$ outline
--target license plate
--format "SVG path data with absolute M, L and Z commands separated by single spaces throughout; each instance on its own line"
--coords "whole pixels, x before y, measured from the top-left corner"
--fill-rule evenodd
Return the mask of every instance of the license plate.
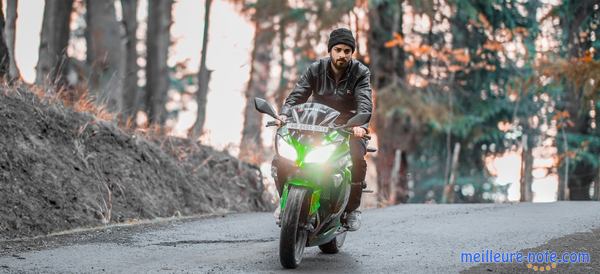
M 294 123 L 287 123 L 287 128 L 290 129 L 302 130 L 309 131 L 314 131 L 318 132 L 327 133 L 329 130 L 329 128 L 327 127 L 315 125 L 306 124 Z

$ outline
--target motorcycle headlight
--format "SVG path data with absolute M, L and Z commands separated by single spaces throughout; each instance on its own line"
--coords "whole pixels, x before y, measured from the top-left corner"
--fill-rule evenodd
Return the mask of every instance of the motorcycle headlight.
M 335 144 L 331 144 L 320 147 L 314 149 L 308 153 L 304 160 L 305 163 L 323 163 L 327 161 L 331 156 L 333 154 L 337 147 Z
M 279 137 L 278 139 L 277 137 L 277 150 L 279 155 L 287 159 L 292 161 L 296 161 L 297 157 L 297 153 L 294 147 L 287 143 L 283 138 Z

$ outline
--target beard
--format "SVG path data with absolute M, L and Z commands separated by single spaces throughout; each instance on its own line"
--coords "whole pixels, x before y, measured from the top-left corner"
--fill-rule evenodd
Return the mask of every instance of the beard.
M 338 59 L 333 62 L 333 66 L 338 70 L 343 71 L 348 65 L 348 60 L 342 59 Z

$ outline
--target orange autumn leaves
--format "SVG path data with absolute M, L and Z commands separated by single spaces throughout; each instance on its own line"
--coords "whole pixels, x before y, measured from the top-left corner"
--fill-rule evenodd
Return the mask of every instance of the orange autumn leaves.
M 398 46 L 398 47 L 402 47 L 404 43 L 403 36 L 395 32 L 393 34 L 393 39 L 385 43 L 384 45 L 386 48 L 390 48 Z
M 387 48 L 400 47 L 407 53 L 413 56 L 415 58 L 408 58 L 405 63 L 405 68 L 409 69 L 414 66 L 414 59 L 418 59 L 424 56 L 429 56 L 430 58 L 437 59 L 445 64 L 449 64 L 447 69 L 451 71 L 456 71 L 461 69 L 469 63 L 471 59 L 467 49 L 457 49 L 453 50 L 446 48 L 442 50 L 437 50 L 426 44 L 411 44 L 405 43 L 402 35 L 397 33 L 393 33 L 393 39 L 388 41 L 383 45 Z M 454 61 L 454 62 L 460 63 L 455 65 L 450 64 Z
M 552 118 L 552 120 L 557 121 L 558 121 L 557 128 L 560 129 L 563 127 L 572 127 L 576 125 L 570 119 L 570 115 L 568 111 L 557 111 Z
M 387 48 L 401 47 L 408 55 L 404 64 L 404 69 L 410 69 L 414 67 L 416 60 L 422 59 L 435 60 L 435 65 L 449 73 L 462 71 L 467 72 L 474 70 L 483 69 L 489 71 L 496 71 L 496 65 L 490 64 L 484 56 L 486 52 L 505 52 L 505 48 L 504 43 L 512 41 L 514 36 L 518 35 L 523 36 L 528 36 L 528 30 L 521 27 L 517 27 L 513 29 L 503 28 L 494 30 L 489 21 L 484 14 L 480 13 L 476 20 L 470 20 L 469 24 L 482 28 L 490 32 L 495 32 L 494 38 L 489 39 L 474 52 L 470 52 L 468 48 L 458 48 L 454 49 L 445 47 L 441 49 L 437 49 L 430 45 L 421 43 L 419 44 L 407 42 L 401 34 L 397 33 L 392 33 L 392 39 L 383 44 Z M 478 60 L 474 60 L 474 56 L 478 56 Z
M 540 74 L 551 79 L 564 79 L 576 89 L 581 89 L 582 92 L 581 101 L 599 100 L 600 96 L 600 61 L 593 60 L 594 50 L 592 49 L 586 51 L 581 54 L 581 57 L 577 57 L 569 59 L 564 58 L 553 60 L 547 59 L 549 58 L 542 59 L 536 67 Z
M 476 69 L 485 69 L 489 71 L 496 71 L 496 66 L 488 64 L 485 60 L 477 62 L 472 62 L 471 54 L 467 48 L 452 49 L 446 48 L 438 50 L 426 44 L 417 45 L 409 44 L 405 44 L 401 35 L 394 33 L 395 38 L 385 43 L 385 47 L 390 48 L 398 46 L 398 47 L 402 47 L 405 52 L 410 55 L 406 60 L 404 64 L 405 69 L 411 69 L 415 64 L 415 60 L 422 58 L 424 55 L 431 59 L 437 60 L 437 65 L 445 66 L 447 71 L 451 72 L 464 71 L 468 72 L 468 71 Z M 484 44 L 483 48 L 492 51 L 502 51 L 504 46 L 500 43 L 495 41 L 489 41 Z M 481 49 L 476 54 L 482 54 Z

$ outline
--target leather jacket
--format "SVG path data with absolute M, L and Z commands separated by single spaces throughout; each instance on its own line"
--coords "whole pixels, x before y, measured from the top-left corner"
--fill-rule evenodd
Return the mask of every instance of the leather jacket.
M 368 68 L 360 62 L 354 59 L 351 60 L 339 82 L 336 84 L 331 65 L 330 57 L 326 57 L 312 63 L 302 75 L 292 91 L 286 99 L 279 113 L 291 117 L 290 108 L 295 105 L 307 102 L 308 98 L 312 95 L 312 102 L 324 104 L 340 112 L 340 115 L 336 121 L 339 125 L 345 122 L 357 113 L 372 113 L 372 99 L 370 81 L 370 72 Z M 368 122 L 361 126 L 368 131 Z

